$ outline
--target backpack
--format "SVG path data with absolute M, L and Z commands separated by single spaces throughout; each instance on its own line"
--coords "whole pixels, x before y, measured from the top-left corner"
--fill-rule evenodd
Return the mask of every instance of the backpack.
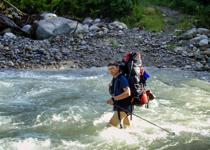
M 155 97 L 151 92 L 150 90 L 146 90 L 145 88 L 147 79 L 150 77 L 149 74 L 146 73 L 142 64 L 142 61 L 140 53 L 136 52 L 129 52 L 123 57 L 122 64 L 120 67 L 121 70 L 124 75 L 128 78 L 129 84 L 131 91 L 132 100 L 132 104 L 137 106 L 141 106 L 145 104 L 148 106 L 149 100 L 153 100 Z

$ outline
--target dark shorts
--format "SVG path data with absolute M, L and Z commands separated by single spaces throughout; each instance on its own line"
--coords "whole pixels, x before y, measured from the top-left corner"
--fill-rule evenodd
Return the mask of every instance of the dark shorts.
M 133 106 L 134 107 L 133 105 L 123 106 L 118 105 L 116 104 L 113 109 L 115 111 L 122 111 L 129 114 L 129 113 L 133 113 L 133 108 L 134 110 Z

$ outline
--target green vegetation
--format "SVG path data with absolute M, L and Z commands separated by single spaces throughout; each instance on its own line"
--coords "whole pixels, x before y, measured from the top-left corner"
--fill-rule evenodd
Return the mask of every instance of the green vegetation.
M 122 22 L 123 21 L 130 27 L 137 27 L 144 28 L 150 31 L 158 32 L 163 30 L 164 24 L 163 18 L 160 12 L 156 9 L 152 7 L 144 7 L 144 6 L 140 4 L 136 4 L 138 5 L 135 5 L 131 14 L 132 15 L 127 16 L 124 18 L 122 18 Z
M 48 11 L 55 12 L 61 15 L 66 15 L 75 16 L 81 18 L 83 18 L 87 16 L 98 17 L 105 17 L 116 18 L 121 17 L 125 15 L 131 11 L 133 6 L 133 0 L 8 0 L 12 3 L 16 5 L 22 9 L 24 11 L 28 13 L 37 13 L 43 11 Z
M 196 20 L 195 17 L 191 16 L 190 17 L 188 16 L 182 16 L 180 23 L 177 25 L 177 28 L 184 31 L 185 30 L 189 29 L 193 27 L 193 24 L 196 24 Z
M 110 41 L 109 41 L 113 49 L 117 49 L 119 46 L 118 42 L 114 39 L 110 39 Z
M 210 27 L 210 17 L 208 17 L 210 14 L 210 0 L 8 0 L 13 4 L 25 12 L 30 14 L 43 12 L 44 11 L 48 11 L 56 13 L 63 16 L 69 16 L 76 19 L 81 20 L 87 16 L 103 18 L 107 17 L 113 19 L 118 19 L 124 21 L 130 27 L 138 27 L 146 29 L 150 31 L 158 32 L 163 30 L 164 26 L 164 22 L 163 17 L 159 10 L 151 6 L 158 5 L 170 7 L 176 9 L 193 16 L 193 19 L 184 18 L 184 19 L 178 26 L 178 28 L 183 29 L 189 28 L 192 24 L 199 25 L 205 27 Z
M 189 14 L 187 15 L 192 15 L 194 20 L 189 21 L 192 23 L 192 22 L 196 25 L 202 26 L 210 28 L 210 18 L 208 17 L 210 14 L 210 1 L 208 0 L 140 0 L 142 3 L 151 5 L 151 4 L 155 5 L 159 5 L 168 7 L 182 11 L 184 13 Z M 186 26 L 187 24 L 187 20 L 184 24 L 183 22 L 183 26 Z

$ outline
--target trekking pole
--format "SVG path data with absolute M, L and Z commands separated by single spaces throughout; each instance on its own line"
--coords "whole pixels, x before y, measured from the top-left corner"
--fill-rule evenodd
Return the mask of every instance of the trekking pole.
M 172 132 L 154 123 L 150 121 L 139 116 L 134 113 L 132 113 L 123 108 L 119 106 L 114 104 L 114 106 L 118 108 L 123 110 L 124 111 L 137 117 L 155 126 L 170 134 L 173 135 L 175 135 L 175 132 Z

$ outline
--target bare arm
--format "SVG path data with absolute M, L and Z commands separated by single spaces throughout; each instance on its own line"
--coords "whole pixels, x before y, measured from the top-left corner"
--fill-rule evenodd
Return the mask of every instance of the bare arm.
M 114 99 L 117 100 L 122 100 L 130 96 L 131 96 L 131 92 L 129 87 L 122 89 L 125 91 L 123 93 L 117 96 L 114 96 Z

